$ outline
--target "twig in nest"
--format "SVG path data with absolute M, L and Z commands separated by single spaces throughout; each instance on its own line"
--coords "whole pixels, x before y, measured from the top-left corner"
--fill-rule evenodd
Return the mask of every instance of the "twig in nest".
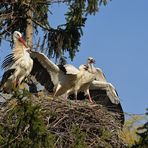
M 54 127 L 59 124 L 62 120 L 66 118 L 68 116 L 65 116 L 61 118 L 52 126 Z

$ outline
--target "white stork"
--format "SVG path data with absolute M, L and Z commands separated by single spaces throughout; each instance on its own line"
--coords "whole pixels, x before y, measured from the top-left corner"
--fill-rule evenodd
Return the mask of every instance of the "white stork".
M 77 76 L 77 79 L 76 79 L 74 84 L 72 88 L 66 92 L 68 93 L 66 94 L 73 94 L 73 92 L 77 100 L 77 96 L 78 92 L 84 92 L 87 96 L 88 94 L 89 101 L 92 102 L 93 102 L 91 97 L 90 95 L 89 88 L 92 82 L 95 78 L 96 74 L 96 69 L 93 64 L 95 63 L 95 60 L 91 57 L 89 57 L 87 61 L 87 64 L 85 65 L 80 65 L 79 70 L 80 71 Z
M 14 47 L 13 48 L 12 53 L 5 57 L 5 58 L 2 64 L 2 67 L 5 71 L 2 78 L 0 85 L 0 89 L 2 89 L 6 91 L 6 92 L 10 90 L 11 90 L 17 86 L 19 86 L 24 79 L 29 75 L 32 69 L 33 65 L 33 60 L 31 58 L 29 53 L 28 52 L 29 49 L 26 44 L 22 37 L 22 34 L 20 32 L 16 31 L 13 34 Z
M 33 60 L 33 68 L 31 72 L 31 75 L 33 75 L 39 83 L 45 87 L 48 92 L 52 92 L 54 95 L 55 96 L 59 96 L 63 94 L 69 89 L 70 89 L 73 84 L 74 80 L 75 79 L 77 74 L 80 71 L 72 65 L 68 64 L 62 65 L 57 65 L 50 60 L 49 60 L 47 56 L 42 53 L 34 51 L 32 51 L 31 50 L 30 55 Z

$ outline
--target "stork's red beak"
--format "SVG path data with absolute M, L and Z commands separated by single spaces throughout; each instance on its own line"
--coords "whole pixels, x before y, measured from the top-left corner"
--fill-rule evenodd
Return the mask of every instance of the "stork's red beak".
M 20 36 L 19 40 L 27 49 L 28 47 L 25 42 L 25 40 L 21 37 Z

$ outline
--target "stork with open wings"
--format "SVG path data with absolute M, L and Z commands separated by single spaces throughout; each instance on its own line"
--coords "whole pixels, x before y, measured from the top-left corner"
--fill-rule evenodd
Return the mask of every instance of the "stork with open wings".
M 32 72 L 31 70 L 31 75 L 35 76 L 38 82 L 39 81 L 41 85 L 45 86 L 46 89 L 50 92 L 54 91 L 54 96 L 59 96 L 63 94 L 66 94 L 66 99 L 70 94 L 74 93 L 75 95 L 76 100 L 77 98 L 77 94 L 80 90 L 80 89 L 83 85 L 87 85 L 86 89 L 83 89 L 83 90 L 89 97 L 89 99 L 92 103 L 91 95 L 90 97 L 89 91 L 89 87 L 92 82 L 95 78 L 95 71 L 93 65 L 94 61 L 93 58 L 88 58 L 86 65 L 80 65 L 79 69 L 78 69 L 72 65 L 68 64 L 62 65 L 58 65 L 54 64 L 51 60 L 49 60 L 47 56 L 42 53 L 31 51 L 30 54 L 34 62 Z M 39 71 L 38 69 L 39 67 Z

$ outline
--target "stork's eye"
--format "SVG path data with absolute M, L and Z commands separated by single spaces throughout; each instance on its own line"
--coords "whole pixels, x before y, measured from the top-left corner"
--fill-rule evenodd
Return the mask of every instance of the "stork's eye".
M 17 32 L 17 36 L 20 37 L 20 36 Z

